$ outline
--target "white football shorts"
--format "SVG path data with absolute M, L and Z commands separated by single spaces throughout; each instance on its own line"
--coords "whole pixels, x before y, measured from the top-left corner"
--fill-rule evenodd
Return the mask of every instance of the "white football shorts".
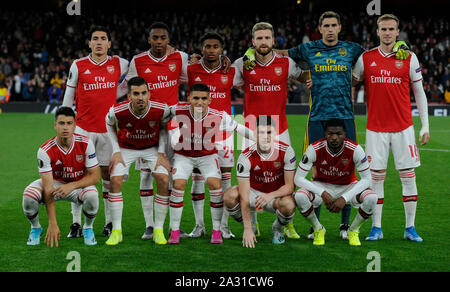
M 173 180 L 180 179 L 188 180 L 192 173 L 194 168 L 197 168 L 205 179 L 206 180 L 210 177 L 221 179 L 221 173 L 217 154 L 208 155 L 199 157 L 190 157 L 182 155 L 175 153 L 173 166 L 172 173 Z
M 366 130 L 366 153 L 372 170 L 383 170 L 387 169 L 390 148 L 392 148 L 393 158 L 394 156 L 395 168 L 398 170 L 414 168 L 420 166 L 420 157 L 415 138 L 414 127 L 410 126 L 409 128 L 399 132 L 377 132 Z
M 98 193 L 96 186 L 89 186 L 87 187 L 81 188 L 73 190 L 73 191 L 66 196 L 62 198 L 57 196 L 54 196 L 55 201 L 61 201 L 59 200 L 69 201 L 75 203 L 79 205 L 82 204 L 82 198 L 85 193 L 89 191 L 93 191 Z M 40 204 L 44 204 L 43 197 L 43 187 L 42 180 L 38 179 L 34 181 L 27 187 L 37 188 L 41 190 L 40 195 L 41 193 L 41 197 L 37 199 Z M 60 185 L 65 184 L 65 182 L 59 181 L 54 180 L 54 187 L 55 189 L 59 187 Z
M 94 145 L 98 161 L 100 166 L 108 166 L 112 155 L 112 144 L 108 135 L 107 132 L 103 133 L 90 132 L 86 131 L 78 126 L 76 126 L 75 133 L 80 134 L 86 136 L 91 139 Z

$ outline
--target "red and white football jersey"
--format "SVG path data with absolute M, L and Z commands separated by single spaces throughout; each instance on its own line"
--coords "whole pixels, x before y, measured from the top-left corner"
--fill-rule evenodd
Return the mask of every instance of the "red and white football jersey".
M 128 73 L 126 77 L 127 81 L 133 77 L 139 76 L 145 79 L 148 84 L 151 95 L 150 98 L 153 101 L 157 101 L 171 106 L 178 103 L 178 89 L 180 80 L 187 80 L 186 73 L 188 61 L 188 55 L 183 52 L 177 51 L 171 54 L 158 59 L 151 54 L 150 51 L 146 51 L 134 56 L 130 64 Z
M 215 142 L 216 142 L 224 138 L 219 136 L 223 131 L 230 132 L 234 131 L 238 125 L 225 111 L 218 111 L 209 107 L 207 112 L 202 119 L 197 120 L 192 116 L 191 109 L 191 105 L 187 103 L 180 103 L 173 107 L 172 108 L 172 115 L 174 116 L 169 127 L 169 134 L 174 131 L 179 130 L 179 135 L 178 144 L 174 148 L 175 153 L 190 157 L 199 157 L 214 154 L 218 152 Z
M 221 70 L 222 64 L 221 62 L 218 67 L 211 70 L 206 67 L 203 62 L 187 66 L 188 84 L 189 90 L 194 83 L 202 83 L 208 85 L 210 89 L 211 101 L 210 107 L 219 111 L 224 111 L 231 115 L 231 89 L 233 86 L 233 82 L 236 68 L 232 67 L 226 74 Z
M 128 61 L 117 56 L 108 56 L 103 62 L 99 63 L 95 62 L 90 56 L 75 60 L 70 69 L 67 85 L 70 88 L 76 88 L 75 98 L 75 102 L 77 114 L 76 119 L 77 126 L 89 132 L 103 133 L 107 131 L 104 119 L 110 107 L 115 104 L 118 97 L 118 85 L 121 78 L 128 71 Z
M 291 58 L 282 56 L 275 53 L 272 59 L 264 65 L 256 60 L 256 65 L 253 70 L 246 70 L 243 66 L 243 58 L 237 59 L 233 65 L 236 69 L 237 73 L 235 75 L 234 86 L 244 86 L 245 95 L 244 104 L 244 115 L 246 119 L 246 127 L 254 130 L 256 118 L 260 115 L 266 115 L 270 116 L 275 120 L 279 135 L 288 129 L 288 124 L 286 114 L 287 94 L 288 96 L 287 85 L 288 78 L 298 78 L 302 71 Z
M 117 134 L 118 142 L 120 148 L 134 149 L 137 150 L 150 148 L 158 145 L 159 140 L 160 128 L 161 123 L 169 121 L 170 115 L 170 108 L 165 104 L 153 101 L 148 101 L 148 108 L 146 112 L 139 116 L 131 108 L 131 102 L 127 100 L 111 108 L 106 117 L 106 123 L 111 126 L 118 126 Z
M 295 153 L 292 147 L 280 141 L 275 141 L 271 152 L 266 155 L 259 153 L 256 144 L 254 144 L 243 151 L 238 158 L 237 167 L 237 178 L 250 178 L 250 187 L 258 192 L 269 193 L 277 190 L 285 184 L 284 175 L 284 171 L 295 171 L 296 167 L 296 158 Z
M 37 154 L 39 174 L 52 173 L 53 179 L 57 181 L 70 182 L 77 181 L 83 178 L 86 174 L 87 169 L 98 166 L 95 149 L 93 144 L 89 138 L 78 134 L 74 134 L 71 147 L 66 151 L 57 143 L 57 137 L 52 138 L 43 144 L 39 149 Z
M 413 125 L 411 112 L 410 91 L 410 83 L 422 80 L 421 69 L 417 57 L 412 51 L 410 57 L 406 60 L 397 60 L 394 53 L 386 54 L 378 47 L 363 53 L 358 60 L 353 72 L 354 76 L 359 79 L 363 76 L 365 80 L 366 93 L 367 99 L 367 129 L 378 132 L 399 132 Z
M 345 139 L 343 147 L 337 154 L 333 154 L 328 148 L 326 139 L 323 138 L 310 145 L 309 145 L 298 167 L 299 171 L 304 171 L 306 175 L 314 164 L 317 171 L 314 180 L 317 181 L 331 184 L 342 185 L 348 185 L 358 181 L 354 170 L 356 169 L 360 172 L 365 171 L 369 169 L 369 165 L 364 151 L 360 145 L 353 143 L 350 139 Z

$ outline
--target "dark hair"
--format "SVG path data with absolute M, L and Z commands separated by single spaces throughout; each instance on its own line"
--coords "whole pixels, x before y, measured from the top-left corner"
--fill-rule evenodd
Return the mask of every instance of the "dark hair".
M 261 126 L 269 126 L 276 127 L 276 123 L 275 122 L 270 116 L 265 115 L 261 115 L 257 117 L 256 122 L 256 127 Z
M 144 78 L 137 76 L 136 76 L 127 81 L 128 89 L 129 93 L 131 91 L 131 87 L 134 86 L 140 86 L 145 84 L 147 87 L 148 90 L 148 84 Z
M 111 35 L 110 31 L 107 27 L 98 25 L 92 25 L 89 32 L 89 41 L 92 37 L 92 34 L 97 31 L 105 32 L 107 35 L 108 40 L 111 41 Z
M 196 83 L 192 85 L 190 89 L 190 92 L 197 91 L 206 92 L 210 93 L 210 91 L 209 86 L 206 85 L 202 83 Z
M 204 34 L 200 39 L 201 44 L 203 45 L 204 41 L 210 39 L 215 39 L 219 41 L 222 47 L 224 46 L 224 40 L 222 36 L 219 33 L 215 32 L 208 32 Z
M 346 132 L 346 129 L 344 120 L 340 119 L 332 119 L 327 121 L 326 120 L 325 130 L 326 130 L 330 127 L 342 127 L 345 132 Z
M 148 34 L 150 34 L 153 29 L 165 29 L 167 32 L 170 38 L 170 36 L 169 32 L 170 32 L 169 28 L 165 23 L 161 22 L 153 22 L 148 31 Z
M 55 116 L 55 120 L 57 119 L 59 115 L 70 116 L 74 118 L 74 120 L 76 116 L 75 113 L 71 107 L 62 106 L 56 111 Z
M 321 26 L 325 18 L 336 18 L 339 25 L 341 24 L 341 22 L 340 15 L 337 13 L 333 11 L 326 11 L 320 16 L 319 21 L 319 26 Z

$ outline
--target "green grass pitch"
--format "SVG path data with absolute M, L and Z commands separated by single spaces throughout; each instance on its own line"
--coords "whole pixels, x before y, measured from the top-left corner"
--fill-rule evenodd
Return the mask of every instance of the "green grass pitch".
M 224 244 L 219 246 L 209 244 L 211 225 L 208 197 L 205 206 L 205 217 L 207 236 L 199 239 L 182 239 L 181 244 L 176 246 L 157 246 L 151 241 L 145 241 L 140 238 L 145 228 L 139 195 L 139 175 L 132 166 L 129 181 L 124 184 L 123 243 L 115 247 L 105 246 L 106 238 L 101 233 L 104 222 L 104 208 L 101 200 L 97 218 L 94 224 L 98 245 L 91 247 L 84 246 L 82 239 L 66 239 L 71 222 L 70 203 L 58 202 L 56 208 L 61 237 L 59 248 L 49 248 L 43 242 L 44 235 L 39 246 L 31 247 L 26 245 L 30 226 L 22 210 L 22 191 L 29 183 L 38 178 L 36 152 L 41 144 L 55 135 L 53 128 L 53 115 L 4 113 L 0 115 L 0 168 L 1 177 L 0 206 L 0 272 L 11 271 L 65 271 L 70 261 L 66 258 L 69 252 L 76 251 L 80 254 L 80 271 L 138 271 L 181 272 L 288 272 L 311 271 L 348 271 L 365 272 L 372 262 L 371 251 L 380 254 L 380 271 L 450 271 L 450 215 L 450 192 L 448 188 L 450 153 L 450 118 L 430 117 L 431 141 L 425 147 L 419 146 L 422 165 L 416 170 L 419 195 L 416 223 L 416 229 L 425 242 L 419 244 L 403 240 L 404 214 L 399 177 L 393 166 L 392 154 L 385 184 L 385 202 L 383 212 L 383 231 L 385 238 L 377 242 L 367 242 L 363 240 L 370 230 L 371 219 L 361 228 L 362 247 L 350 247 L 347 242 L 340 239 L 338 229 L 341 214 L 331 214 L 323 207 L 320 220 L 327 229 L 326 246 L 316 247 L 305 237 L 309 230 L 306 220 L 297 212 L 294 222 L 301 239 L 288 240 L 281 247 L 271 244 L 271 226 L 275 216 L 266 212 L 258 217 L 262 234 L 255 249 L 244 249 L 241 243 L 243 227 L 230 218 L 230 227 L 237 236 L 235 240 L 224 240 Z M 289 116 L 290 132 L 297 158 L 301 157 L 301 152 L 307 116 Z M 185 232 L 191 232 L 195 222 L 189 193 L 187 191 L 181 227 Z M 360 144 L 364 144 L 366 117 L 357 115 L 356 120 Z M 40 219 L 45 234 L 48 223 L 45 207 L 41 206 Z M 420 126 L 420 119 L 414 118 L 415 124 Z M 168 215 L 165 228 L 167 233 L 169 216 Z M 235 172 L 231 181 L 236 184 Z M 353 208 L 352 219 L 357 212 Z M 416 125 L 416 136 L 420 129 Z

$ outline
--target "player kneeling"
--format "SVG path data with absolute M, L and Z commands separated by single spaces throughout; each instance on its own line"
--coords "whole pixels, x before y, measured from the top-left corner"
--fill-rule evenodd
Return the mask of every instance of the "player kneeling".
M 123 240 L 121 224 L 123 208 L 122 183 L 128 176 L 130 166 L 133 162 L 143 159 L 149 164 L 144 167 L 150 169 L 156 181 L 158 193 L 155 200 L 155 224 L 153 240 L 158 244 L 167 244 L 163 231 L 163 227 L 168 207 L 168 191 L 170 164 L 164 154 L 165 144 L 167 137 L 167 123 L 170 118 L 170 109 L 167 105 L 149 100 L 150 96 L 147 82 L 142 77 L 133 77 L 128 82 L 128 100 L 112 107 L 106 117 L 107 130 L 112 142 L 113 152 L 110 164 L 111 182 L 110 192 L 108 196 L 113 227 L 112 233 L 106 243 L 108 245 L 116 245 Z
M 259 116 L 256 121 L 256 135 L 257 143 L 244 150 L 238 158 L 237 169 L 238 185 L 231 188 L 224 194 L 224 200 L 227 210 L 234 219 L 244 224 L 243 243 L 244 247 L 254 248 L 256 241 L 256 213 L 264 210 L 271 213 L 275 213 L 277 217 L 272 225 L 273 237 L 272 241 L 275 245 L 284 243 L 283 227 L 293 220 L 295 213 L 295 203 L 292 195 L 294 191 L 294 178 L 296 163 L 295 153 L 291 146 L 275 140 L 276 130 L 273 120 L 267 116 Z
M 100 174 L 94 146 L 91 140 L 84 136 L 75 134 L 75 113 L 70 107 L 61 107 L 56 111 L 54 127 L 58 135 L 49 140 L 40 147 L 37 154 L 40 178 L 26 187 L 23 194 L 23 210 L 32 227 L 28 238 L 27 245 L 38 245 L 43 231 L 38 216 L 40 204 L 45 204 L 49 221 L 45 242 L 52 247 L 57 246 L 60 238 L 60 231 L 57 223 L 55 211 L 55 201 L 64 200 L 83 206 L 83 211 L 86 217 L 82 232 L 85 245 L 97 245 L 93 230 L 93 225 L 98 209 L 98 192 L 95 186 L 100 181 Z
M 359 238 L 359 228 L 372 214 L 377 203 L 377 196 L 375 192 L 369 189 L 371 182 L 368 160 L 361 146 L 345 138 L 346 132 L 343 120 L 327 120 L 324 138 L 310 145 L 307 149 L 298 167 L 295 177 L 295 184 L 300 187 L 295 196 L 296 204 L 301 213 L 311 224 L 314 230 L 314 245 L 325 245 L 325 229 L 320 223 L 313 210 L 323 202 L 329 211 L 337 213 L 341 211 L 347 202 L 358 209 L 358 213 L 349 228 L 349 244 L 353 246 L 361 245 Z M 305 178 L 314 164 L 318 170 L 313 182 Z M 362 179 L 358 182 L 355 173 L 355 167 Z

